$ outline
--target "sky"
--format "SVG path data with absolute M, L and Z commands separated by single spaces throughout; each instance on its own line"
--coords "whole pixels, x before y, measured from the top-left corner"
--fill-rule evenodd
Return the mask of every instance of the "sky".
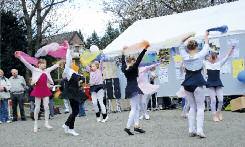
M 73 0 L 73 2 L 72 3 L 58 9 L 58 11 L 63 19 L 59 19 L 60 22 L 57 23 L 61 23 L 68 19 L 69 24 L 62 30 L 62 32 L 78 30 L 80 29 L 84 36 L 86 38 L 91 35 L 93 31 L 97 32 L 99 36 L 101 36 L 105 33 L 106 26 L 109 21 L 113 22 L 115 19 L 115 15 L 114 17 L 112 13 L 107 13 L 103 11 L 103 9 L 102 0 Z

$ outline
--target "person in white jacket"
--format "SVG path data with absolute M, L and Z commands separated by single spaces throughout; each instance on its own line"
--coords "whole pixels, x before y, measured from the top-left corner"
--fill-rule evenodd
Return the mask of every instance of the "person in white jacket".
M 9 120 L 8 104 L 8 100 L 10 97 L 10 91 L 11 85 L 9 81 L 5 76 L 4 78 L 4 74 L 3 70 L 0 69 L 0 124 L 6 122 L 8 123 L 12 121 Z

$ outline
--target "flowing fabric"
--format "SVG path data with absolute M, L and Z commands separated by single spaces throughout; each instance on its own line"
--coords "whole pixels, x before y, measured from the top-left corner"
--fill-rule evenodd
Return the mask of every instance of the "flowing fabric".
M 132 45 L 126 47 L 125 53 L 127 54 L 131 54 L 136 53 L 140 51 L 140 49 L 143 49 L 147 47 L 148 46 L 150 46 L 150 43 L 148 41 L 144 40 L 143 41 L 136 43 Z
M 82 55 L 80 55 L 80 61 L 83 67 L 84 65 L 84 67 L 87 66 L 101 54 L 101 52 L 99 51 L 96 52 L 84 51 Z
M 72 69 L 76 72 L 78 73 L 79 69 L 79 65 L 78 67 L 77 65 L 73 63 L 72 65 Z
M 39 49 L 35 55 L 36 58 L 43 56 L 49 55 L 55 58 L 60 58 L 65 59 L 66 55 L 66 53 L 68 46 L 69 46 L 67 41 L 63 41 L 65 42 L 60 45 L 58 43 L 54 42 L 42 47 L 42 48 Z
M 227 25 L 223 25 L 223 26 L 212 28 L 211 28 L 207 30 L 208 32 L 213 31 L 218 31 L 222 33 L 226 33 L 228 30 L 228 26 Z
M 37 66 L 38 62 L 38 59 L 35 58 L 30 56 L 27 54 L 21 51 L 18 52 L 20 52 L 20 56 L 26 60 L 27 62 L 36 66 Z

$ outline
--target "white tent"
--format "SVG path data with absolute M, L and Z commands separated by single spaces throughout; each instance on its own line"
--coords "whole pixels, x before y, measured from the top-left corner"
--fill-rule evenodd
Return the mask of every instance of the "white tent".
M 229 32 L 225 34 L 240 32 L 245 30 L 245 0 L 238 1 L 206 8 L 190 11 L 178 14 L 171 15 L 149 19 L 140 20 L 136 22 L 132 25 L 110 44 L 105 48 L 103 52 L 108 55 L 111 56 L 119 55 L 124 45 L 128 46 L 134 44 L 143 40 L 148 40 L 151 45 L 151 49 L 158 49 L 167 47 L 171 47 L 175 46 L 178 41 L 180 37 L 177 37 L 189 32 L 195 32 L 197 36 L 204 35 L 205 30 L 214 27 L 222 26 L 223 25 L 227 25 L 229 29 Z M 174 40 L 176 41 L 169 41 Z

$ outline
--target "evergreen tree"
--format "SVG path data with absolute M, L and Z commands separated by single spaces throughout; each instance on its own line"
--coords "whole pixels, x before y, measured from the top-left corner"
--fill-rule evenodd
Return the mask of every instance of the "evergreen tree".
M 89 49 L 91 45 L 97 45 L 101 50 L 100 45 L 100 39 L 97 33 L 94 31 L 91 36 L 91 37 L 88 38 L 86 42 L 86 46 L 85 47 Z
M 26 28 L 24 27 L 24 23 L 16 18 L 11 11 L 6 12 L 2 10 L 1 13 L 1 24 L 0 31 L 1 36 L 0 41 L 1 39 L 0 48 L 0 68 L 4 70 L 6 76 L 8 77 L 11 75 L 10 71 L 13 67 L 19 70 L 19 74 L 24 76 L 26 72 L 26 68 L 24 66 L 19 60 L 14 57 L 14 52 L 17 50 L 21 50 L 25 52 L 26 52 L 25 48 L 27 47 L 26 32 Z
M 117 29 L 115 29 L 113 28 L 111 23 L 108 23 L 106 31 L 104 35 L 101 39 L 101 42 L 100 47 L 103 49 L 108 45 L 115 39 L 120 35 L 120 31 Z

